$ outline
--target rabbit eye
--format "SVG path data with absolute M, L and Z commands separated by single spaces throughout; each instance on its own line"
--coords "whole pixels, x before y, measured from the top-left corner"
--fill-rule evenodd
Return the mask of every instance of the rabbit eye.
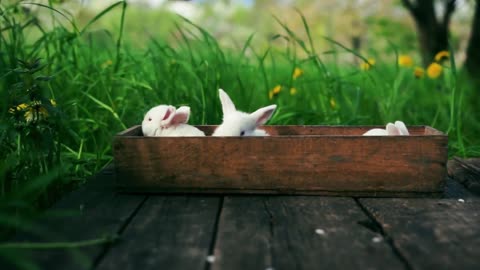
M 148 120 L 149 121 L 153 120 L 149 117 Z
M 240 136 L 244 136 L 245 135 L 245 131 L 241 131 Z

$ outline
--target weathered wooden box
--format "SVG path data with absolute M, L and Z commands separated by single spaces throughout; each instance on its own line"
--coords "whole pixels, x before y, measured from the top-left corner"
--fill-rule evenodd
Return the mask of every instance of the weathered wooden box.
M 135 126 L 116 135 L 113 143 L 113 147 L 118 189 L 127 192 L 208 193 L 320 194 L 359 196 L 419 196 L 442 192 L 446 171 L 448 137 L 440 131 L 427 126 L 409 126 L 410 136 L 361 136 L 373 126 L 264 126 L 272 136 L 264 137 L 142 137 L 141 126 Z M 196 126 L 210 135 L 216 126 Z

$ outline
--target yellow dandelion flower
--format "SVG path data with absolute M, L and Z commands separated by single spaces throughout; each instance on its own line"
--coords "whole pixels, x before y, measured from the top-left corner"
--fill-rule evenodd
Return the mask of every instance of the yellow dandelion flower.
M 423 78 L 424 76 L 425 70 L 421 67 L 415 67 L 414 72 L 414 76 L 417 78 Z
M 274 87 L 273 90 L 272 90 L 275 95 L 279 94 L 281 90 L 282 87 L 280 86 L 282 85 L 278 85 Z
M 449 52 L 444 50 L 445 51 L 441 51 L 436 54 L 434 58 L 436 62 L 440 62 L 444 60 L 448 60 L 450 55 L 450 53 Z
M 303 73 L 303 70 L 297 67 L 294 70 L 294 71 L 292 75 L 292 76 L 294 80 L 303 75 L 304 71 Z
M 290 95 L 296 95 L 297 93 L 297 89 L 293 87 L 291 88 L 290 89 Z
M 270 100 L 274 98 L 273 97 L 277 96 L 281 91 L 282 88 L 281 85 L 276 85 L 269 93 L 269 98 Z
M 37 105 L 29 107 L 24 116 L 26 121 L 29 122 L 34 122 L 45 118 L 48 117 L 48 113 L 47 109 L 39 104 L 37 104 Z
M 375 59 L 369 58 L 368 61 L 365 61 L 360 64 L 360 69 L 365 71 L 368 70 L 375 65 Z
M 406 55 L 399 55 L 398 60 L 398 65 L 404 67 L 412 67 L 413 65 L 413 60 L 410 56 Z
M 21 111 L 26 109 L 27 107 L 28 109 L 28 105 L 24 103 L 23 103 L 21 104 L 20 104 L 9 109 L 10 114 L 11 113 L 15 113 L 17 111 Z
M 437 78 L 441 75 L 443 67 L 439 64 L 434 62 L 435 63 L 431 63 L 427 68 L 427 73 L 428 77 L 433 78 L 431 79 L 435 79 Z
M 335 109 L 336 107 L 336 102 L 334 98 L 332 96 L 330 99 L 330 105 L 332 109 Z
M 113 61 L 109 59 L 110 60 L 108 60 L 101 64 L 103 65 L 101 65 L 102 69 L 108 68 L 107 67 L 112 65 L 113 63 Z

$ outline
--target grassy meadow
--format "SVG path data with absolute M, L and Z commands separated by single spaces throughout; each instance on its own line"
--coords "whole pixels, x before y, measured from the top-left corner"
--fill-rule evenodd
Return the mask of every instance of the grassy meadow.
M 301 34 L 292 30 L 283 18 L 270 17 L 282 30 L 271 37 L 267 46 L 254 46 L 258 37 L 254 33 L 235 48 L 223 46 L 208 31 L 184 18 L 176 16 L 168 17 L 175 29 L 163 35 L 168 38 L 150 36 L 142 47 L 135 44 L 135 33 L 125 32 L 129 21 L 126 4 L 119 1 L 81 24 L 67 14 L 47 6 L 42 6 L 62 22 L 53 20 L 53 27 L 45 27 L 19 10 L 18 5 L 0 5 L 0 114 L 2 120 L 0 124 L 0 232 L 11 232 L 18 228 L 28 229 L 28 220 L 38 215 L 38 209 L 45 208 L 63 193 L 84 183 L 86 178 L 99 170 L 112 160 L 112 135 L 129 127 L 140 124 L 146 111 L 157 104 L 187 105 L 191 107 L 190 124 L 220 124 L 222 115 L 217 91 L 219 87 L 226 90 L 240 109 L 249 112 L 272 103 L 279 105 L 277 111 L 268 124 L 345 125 L 381 125 L 400 119 L 408 125 L 429 125 L 449 134 L 449 156 L 480 156 L 480 124 L 478 116 L 478 92 L 463 74 L 461 67 L 452 56 L 440 62 L 436 70 L 416 70 L 396 44 L 390 44 L 391 54 L 371 48 L 367 54 L 358 52 L 327 37 L 312 34 L 307 20 L 299 13 L 295 19 L 303 25 Z M 98 24 L 111 14 L 115 13 L 116 31 L 98 28 Z M 329 43 L 331 50 L 317 52 L 315 42 Z

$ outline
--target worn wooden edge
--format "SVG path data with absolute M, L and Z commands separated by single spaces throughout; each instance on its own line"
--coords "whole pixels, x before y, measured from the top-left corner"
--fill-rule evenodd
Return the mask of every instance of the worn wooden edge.
M 143 133 L 141 133 L 141 127 L 140 125 L 136 125 L 127 129 L 116 134 L 115 136 L 123 136 L 121 137 L 130 136 L 138 136 Z M 138 131 L 140 131 L 140 134 L 138 134 Z
M 303 135 L 299 134 L 287 135 L 276 135 L 276 129 L 349 129 L 361 129 L 366 131 L 373 128 L 383 128 L 382 126 L 370 125 L 360 125 L 356 126 L 346 125 L 268 125 L 262 127 L 271 133 L 271 136 L 262 137 L 259 138 L 287 137 L 298 137 L 302 136 L 315 137 L 361 137 L 368 138 L 391 137 L 407 139 L 411 137 L 444 137 L 448 139 L 448 135 L 430 126 L 422 125 L 409 126 L 410 129 L 423 129 L 423 134 L 412 134 L 408 136 L 364 136 L 361 134 L 350 135 L 332 134 L 313 134 Z M 116 134 L 113 138 L 137 138 L 147 138 L 142 135 L 141 127 L 140 125 L 136 125 Z M 218 125 L 196 125 L 194 126 L 206 132 L 207 136 L 200 138 L 226 138 L 224 137 L 214 137 L 208 136 Z M 248 137 L 251 138 L 258 138 L 260 137 Z M 186 137 L 180 137 L 182 140 Z M 179 137 L 172 137 L 178 139 Z
M 232 195 L 303 195 L 340 197 L 358 197 L 367 198 L 371 197 L 375 198 L 382 197 L 392 197 L 409 198 L 414 197 L 419 198 L 430 197 L 439 198 L 444 195 L 443 189 L 436 191 L 366 191 L 340 191 L 318 190 L 303 190 L 281 189 L 237 189 L 215 188 L 202 189 L 198 188 L 161 188 L 143 187 L 121 186 L 117 186 L 116 190 L 121 193 L 130 194 L 171 194 L 191 194 Z

